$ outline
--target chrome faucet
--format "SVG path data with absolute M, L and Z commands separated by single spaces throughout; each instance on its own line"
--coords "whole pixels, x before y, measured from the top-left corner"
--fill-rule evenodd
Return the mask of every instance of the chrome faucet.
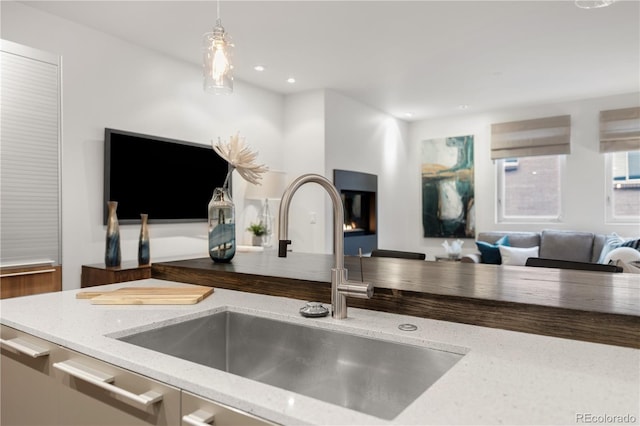
M 335 266 L 331 271 L 331 294 L 332 316 L 337 319 L 343 319 L 347 317 L 347 309 L 346 296 L 370 299 L 373 295 L 374 288 L 371 283 L 354 281 L 348 281 L 347 271 L 344 267 L 344 232 L 343 228 L 344 210 L 340 194 L 333 184 L 323 176 L 315 174 L 305 174 L 293 181 L 285 191 L 282 197 L 279 213 L 279 257 L 287 257 L 287 246 L 292 243 L 288 238 L 288 216 L 291 200 L 297 189 L 306 183 L 313 182 L 322 186 L 328 193 L 333 203 L 334 223 L 334 240 Z

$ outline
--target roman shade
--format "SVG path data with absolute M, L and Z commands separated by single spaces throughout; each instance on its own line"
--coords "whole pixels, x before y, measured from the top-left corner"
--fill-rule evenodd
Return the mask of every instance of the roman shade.
M 602 111 L 600 113 L 600 152 L 606 153 L 608 152 L 640 150 L 640 107 L 634 107 L 621 109 Z
M 571 119 L 570 115 L 563 115 L 529 120 L 500 123 L 491 125 L 491 159 L 516 158 L 530 156 L 570 154 L 570 141 Z

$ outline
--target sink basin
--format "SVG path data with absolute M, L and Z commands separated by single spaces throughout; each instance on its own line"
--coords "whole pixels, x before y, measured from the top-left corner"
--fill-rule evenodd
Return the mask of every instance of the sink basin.
M 118 338 L 123 341 L 250 379 L 388 420 L 393 419 L 457 362 L 462 358 L 460 354 L 365 337 L 231 311 L 222 312 Z

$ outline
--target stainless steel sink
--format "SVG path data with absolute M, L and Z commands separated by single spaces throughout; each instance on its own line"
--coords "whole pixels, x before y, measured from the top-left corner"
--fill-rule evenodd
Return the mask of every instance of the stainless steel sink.
M 389 420 L 395 417 L 462 358 L 460 354 L 359 336 L 230 311 L 224 311 L 211 315 L 118 338 L 123 341 L 291 391 Z

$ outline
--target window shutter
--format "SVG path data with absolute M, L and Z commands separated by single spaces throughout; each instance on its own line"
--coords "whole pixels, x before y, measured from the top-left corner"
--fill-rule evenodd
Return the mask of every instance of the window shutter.
M 570 154 L 570 141 L 571 119 L 570 115 L 564 115 L 530 120 L 491 124 L 491 159 L 516 158 L 530 156 Z
M 11 42 L 0 40 L 0 70 L 2 75 L 0 89 L 1 126 L 0 143 L 0 231 L 1 235 L 0 258 L 3 266 L 47 261 L 61 264 L 60 211 L 60 90 L 59 57 Z
M 600 112 L 600 152 L 632 151 L 636 150 L 640 150 L 640 107 L 629 108 L 603 111 Z

